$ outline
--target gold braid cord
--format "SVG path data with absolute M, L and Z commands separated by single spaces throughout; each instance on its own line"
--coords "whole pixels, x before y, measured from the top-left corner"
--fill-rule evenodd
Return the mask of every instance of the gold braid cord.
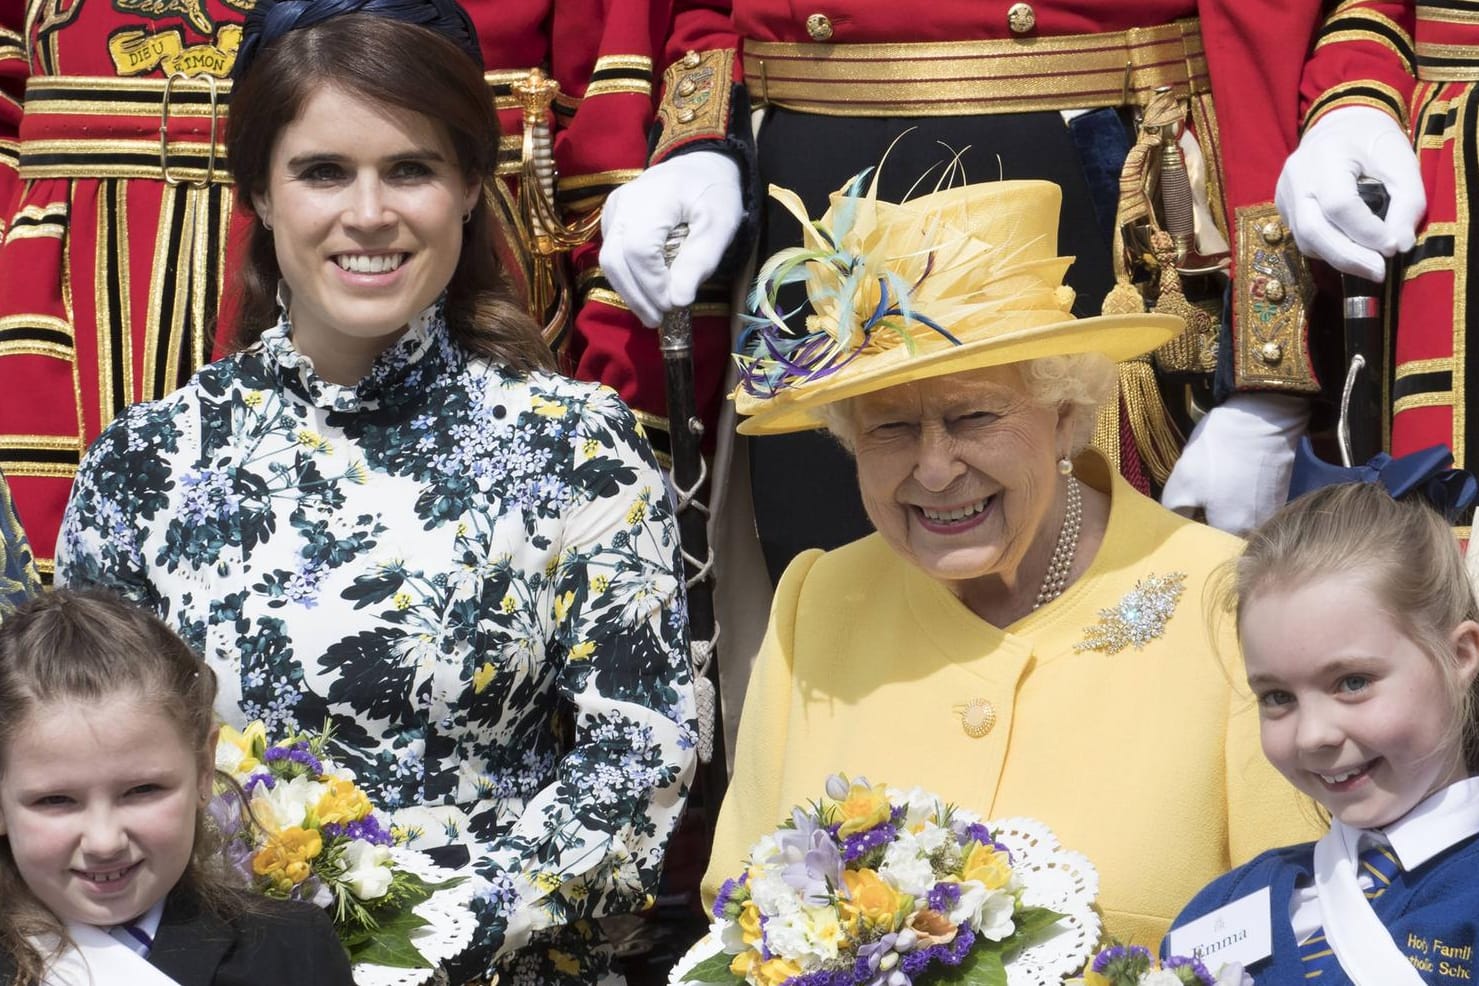
M 1154 368 L 1173 373 L 1209 373 L 1216 369 L 1218 322 L 1215 306 L 1202 307 L 1189 301 L 1183 290 L 1182 273 L 1204 273 L 1222 266 L 1224 261 L 1199 257 L 1196 253 L 1191 190 L 1179 142 L 1186 110 L 1170 91 L 1157 91 L 1144 110 L 1139 137 L 1128 154 L 1122 173 L 1112 255 L 1116 283 L 1101 306 L 1104 314 L 1133 314 L 1147 311 L 1146 296 L 1154 297 L 1153 311 L 1182 318 L 1187 330 L 1149 356 L 1119 364 L 1120 395 L 1140 454 L 1155 483 L 1165 483 L 1185 442 L 1164 404 Z M 1101 419 L 1098 434 L 1107 440 L 1111 435 L 1111 422 Z M 1142 272 L 1143 288 L 1136 283 L 1136 272 Z
M 528 308 L 535 318 L 545 321 L 544 338 L 551 343 L 562 337 L 573 310 L 573 293 L 566 261 L 569 251 L 589 241 L 599 228 L 601 212 L 599 206 L 569 225 L 561 219 L 555 199 L 556 173 L 549 122 L 550 107 L 559 93 L 558 83 L 535 67 L 526 79 L 510 84 L 523 112 L 523 139 L 518 200 L 521 239 L 529 257 Z

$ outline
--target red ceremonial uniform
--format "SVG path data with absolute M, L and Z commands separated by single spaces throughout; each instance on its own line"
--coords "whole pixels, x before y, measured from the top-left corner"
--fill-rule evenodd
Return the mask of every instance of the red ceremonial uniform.
M 56 532 L 77 464 L 88 442 L 128 403 L 160 397 L 179 386 L 212 351 L 210 333 L 222 299 L 222 260 L 232 224 L 233 202 L 224 169 L 224 108 L 246 5 L 222 0 L 29 0 L 0 0 L 0 60 L 6 98 L 0 112 L 0 139 L 13 142 L 0 160 L 0 395 L 0 466 L 10 478 L 18 513 L 30 533 L 41 571 L 49 576 Z M 169 113 L 165 121 L 166 76 L 179 77 L 169 90 Z
M 1412 250 L 1398 258 L 1391 275 L 1395 301 L 1394 363 L 1388 375 L 1391 451 L 1398 456 L 1443 442 L 1452 448 L 1457 466 L 1473 469 L 1479 460 L 1479 401 L 1470 397 L 1479 382 L 1479 360 L 1472 359 L 1467 340 L 1477 314 L 1468 305 L 1479 283 L 1473 252 L 1474 195 L 1479 182 L 1479 139 L 1476 135 L 1476 102 L 1479 98 L 1479 3 L 1463 0 L 1435 4 L 1367 1 L 1338 6 L 1327 20 L 1305 70 L 1303 91 L 1308 125 L 1332 109 L 1354 104 L 1376 107 L 1392 115 L 1413 137 L 1428 204 Z
M 42 570 L 49 577 L 57 530 L 80 456 L 102 427 L 131 402 L 156 399 L 178 387 L 212 354 L 215 326 L 230 326 L 226 244 L 244 233 L 247 217 L 234 208 L 224 149 L 229 78 L 248 0 L 0 0 L 0 395 L 0 469 L 6 473 Z M 523 118 L 509 85 L 537 65 L 560 84 L 550 121 L 559 176 L 556 197 L 567 218 L 588 212 L 644 165 L 653 113 L 654 54 L 667 31 L 667 0 L 468 0 L 504 130 L 499 169 L 511 188 L 519 169 Z M 604 282 L 596 265 L 599 242 L 572 251 L 578 307 L 566 345 L 567 368 L 580 377 L 608 383 L 632 406 L 659 450 L 665 449 L 664 375 L 655 332 L 642 327 Z M 706 292 L 695 312 L 695 358 L 702 411 L 714 420 L 727 353 L 727 293 Z M 165 124 L 169 145 L 161 150 L 160 124 Z

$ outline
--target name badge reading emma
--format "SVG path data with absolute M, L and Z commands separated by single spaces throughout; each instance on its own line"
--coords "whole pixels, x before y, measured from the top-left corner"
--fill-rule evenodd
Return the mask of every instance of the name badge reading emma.
M 1225 963 L 1236 962 L 1248 966 L 1271 955 L 1270 889 L 1265 887 L 1172 931 L 1169 936 L 1168 947 L 1171 954 L 1197 957 L 1213 972 Z

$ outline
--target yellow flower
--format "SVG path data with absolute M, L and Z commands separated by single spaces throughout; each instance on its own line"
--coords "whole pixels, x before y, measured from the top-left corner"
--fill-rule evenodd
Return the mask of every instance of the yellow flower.
M 321 824 L 335 823 L 342 824 L 360 820 L 370 813 L 372 806 L 368 798 L 352 781 L 340 778 L 332 778 L 328 780 L 329 791 L 322 796 L 314 810 L 316 817 Z
M 761 963 L 755 971 L 758 986 L 780 986 L 789 979 L 800 976 L 802 971 L 799 965 L 792 960 L 776 957 Z
M 393 602 L 397 609 L 403 611 L 409 608 L 412 602 L 412 597 L 407 592 L 397 592 L 393 598 Z
M 255 873 L 269 879 L 278 890 L 285 892 L 306 880 L 312 871 L 308 861 L 317 857 L 322 851 L 321 835 L 315 830 L 294 826 L 269 836 L 267 845 L 253 857 L 252 864 Z
M 545 871 L 534 874 L 531 882 L 543 893 L 551 893 L 560 887 L 561 879 L 558 873 Z
M 222 744 L 233 748 L 240 753 L 241 758 L 234 770 L 238 773 L 249 773 L 261 764 L 256 753 L 266 749 L 266 734 L 264 722 L 257 720 L 247 725 L 244 731 L 238 732 L 229 725 L 221 725 L 218 741 L 218 749 Z
M 902 902 L 900 894 L 873 870 L 867 868 L 859 870 L 845 870 L 842 875 L 850 897 L 843 904 L 843 910 L 853 912 L 869 924 L 881 927 L 887 932 L 895 930 L 899 910 Z
M 355 461 L 346 469 L 345 478 L 355 485 L 365 485 L 369 478 L 368 469 L 363 461 Z
M 892 811 L 884 785 L 869 787 L 860 783 L 852 782 L 846 795 L 841 801 L 824 798 L 824 808 L 842 820 L 838 835 L 844 837 L 870 829 L 888 820 Z
M 753 945 L 761 940 L 761 928 L 760 913 L 757 905 L 751 900 L 746 900 L 742 906 L 738 919 L 738 925 L 741 931 L 743 942 L 747 945 Z
M 607 575 L 597 575 L 591 581 L 591 590 L 594 595 L 599 595 L 605 593 L 609 587 L 610 579 Z
M 998 852 L 989 846 L 976 843 L 971 850 L 962 869 L 962 880 L 977 880 L 990 889 L 994 890 L 1006 887 L 1011 878 L 1011 866 L 1006 854 Z
M 544 573 L 547 578 L 553 576 L 559 567 L 559 558 L 556 556 L 550 558 L 545 566 Z
M 501 601 L 500 607 L 503 613 L 508 614 L 512 614 L 517 608 L 517 602 L 513 595 L 509 594 L 504 597 Z
M 332 452 L 330 443 L 315 431 L 307 428 L 301 428 L 296 433 L 296 439 L 299 444 L 307 448 L 317 451 Z
M 645 516 L 647 506 L 644 500 L 638 500 L 632 504 L 625 517 L 625 522 L 629 525 L 637 524 Z
M 547 954 L 556 970 L 565 975 L 572 976 L 578 976 L 582 970 L 579 961 L 567 953 L 552 949 Z
M 534 395 L 531 399 L 531 405 L 536 414 L 549 418 L 562 418 L 568 411 L 563 404 Z
M 562 621 L 565 619 L 574 600 L 575 596 L 574 591 L 568 591 L 555 597 L 554 602 L 554 612 L 557 620 Z
M 475 670 L 473 676 L 473 681 L 475 694 L 481 694 L 486 688 L 493 678 L 495 669 L 491 663 L 484 663 L 481 667 Z
M 731 973 L 743 980 L 747 978 L 758 956 L 757 952 L 752 949 L 748 949 L 732 958 L 729 969 Z
M 582 446 L 583 453 L 586 458 L 592 458 L 597 454 L 600 448 L 600 443 L 594 439 L 586 439 Z
M 576 645 L 570 650 L 569 657 L 572 660 L 588 660 L 595 650 L 595 646 L 594 642 L 586 640 Z
M 249 408 L 255 409 L 261 406 L 265 397 L 262 391 L 254 390 L 246 393 L 243 397 L 243 403 Z

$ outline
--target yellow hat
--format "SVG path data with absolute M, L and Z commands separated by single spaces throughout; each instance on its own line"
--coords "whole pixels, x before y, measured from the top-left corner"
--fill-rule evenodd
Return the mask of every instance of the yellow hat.
M 865 195 L 860 191 L 866 172 L 832 195 L 823 219 L 812 223 L 795 193 L 771 185 L 770 193 L 804 224 L 804 245 L 778 252 L 761 267 L 750 301 L 749 327 L 739 344 L 740 385 L 731 396 L 744 416 L 738 430 L 747 434 L 773 434 L 821 427 L 823 405 L 905 383 L 966 370 L 1064 354 L 1097 351 L 1118 362 L 1151 351 L 1184 331 L 1178 317 L 1146 313 L 1077 319 L 1070 313 L 1074 292 L 1061 282 L 1073 258 L 1056 256 L 1061 190 L 1044 181 L 1003 181 L 950 187 L 900 204 L 876 200 L 876 179 Z M 811 310 L 803 337 L 792 336 L 775 304 L 780 286 L 804 280 Z

